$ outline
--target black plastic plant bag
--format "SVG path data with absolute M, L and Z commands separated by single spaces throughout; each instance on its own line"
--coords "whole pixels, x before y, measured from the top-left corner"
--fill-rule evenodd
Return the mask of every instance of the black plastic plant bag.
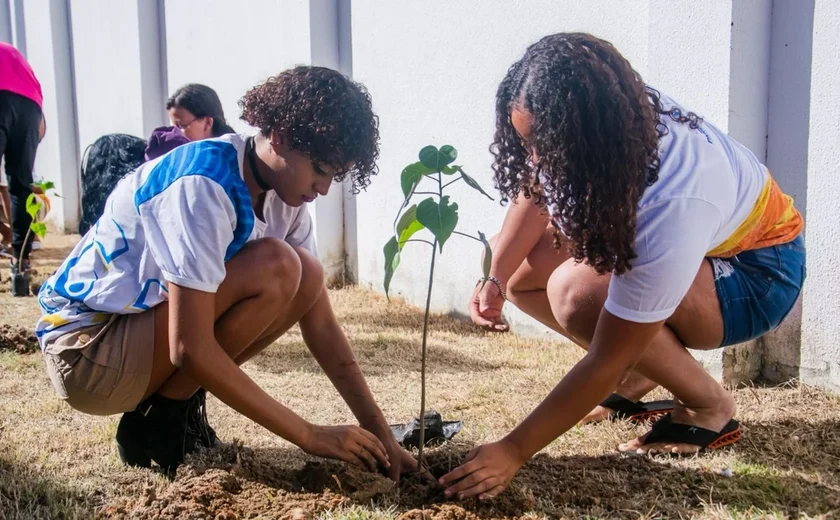
M 425 414 L 425 446 L 433 446 L 442 444 L 452 439 L 452 437 L 460 431 L 463 425 L 461 421 L 443 421 L 441 415 L 437 412 L 433 410 L 428 410 Z M 390 425 L 391 430 L 399 444 L 406 448 L 419 448 L 420 440 L 420 420 L 416 418 L 410 422 L 404 424 Z

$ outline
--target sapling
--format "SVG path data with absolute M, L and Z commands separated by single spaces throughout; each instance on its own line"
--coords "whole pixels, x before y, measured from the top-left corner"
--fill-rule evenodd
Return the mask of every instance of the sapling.
M 37 190 L 37 192 L 30 193 L 26 201 L 26 210 L 32 220 L 24 239 L 24 244 L 28 243 L 32 233 L 42 239 L 46 236 L 47 230 L 46 224 L 42 221 L 38 219 L 39 214 L 46 204 L 47 212 L 49 211 L 49 197 L 47 192 L 54 189 L 55 184 L 51 181 L 37 181 L 32 184 Z M 24 248 L 21 248 L 17 265 L 17 273 L 14 274 L 12 282 L 14 295 L 19 296 L 25 296 L 29 294 L 29 287 L 28 272 L 23 263 L 23 256 Z M 53 195 L 60 198 L 60 195 L 53 193 Z
M 426 359 L 429 315 L 436 257 L 439 250 L 442 255 L 444 245 L 453 234 L 469 238 L 483 244 L 484 252 L 482 283 L 486 283 L 489 274 L 492 256 L 491 248 L 483 232 L 477 231 L 477 236 L 456 231 L 458 220 L 458 204 L 452 201 L 450 195 L 444 195 L 444 190 L 458 181 L 462 181 L 488 198 L 493 200 L 472 177 L 466 174 L 461 166 L 452 164 L 457 158 L 457 150 L 448 144 L 438 149 L 430 144 L 419 151 L 419 160 L 405 167 L 401 175 L 401 187 L 404 198 L 393 225 L 393 235 L 384 247 L 385 264 L 384 288 L 387 297 L 394 273 L 399 265 L 404 246 L 412 241 L 431 245 L 431 254 L 422 338 L 421 357 L 421 381 L 420 430 L 418 466 L 423 468 L 423 453 L 425 441 Z M 413 237 L 425 228 L 432 234 L 433 241 Z M 431 195 L 417 204 L 409 205 L 415 195 Z M 418 191 L 423 181 L 432 186 L 429 191 Z

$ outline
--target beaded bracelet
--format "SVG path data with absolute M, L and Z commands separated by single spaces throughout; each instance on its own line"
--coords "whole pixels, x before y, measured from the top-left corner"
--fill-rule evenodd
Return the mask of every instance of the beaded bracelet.
M 503 300 L 507 301 L 506 295 L 501 282 L 499 279 L 493 276 L 483 277 L 479 279 L 476 285 L 478 285 L 485 281 L 489 281 L 494 283 L 497 287 Z

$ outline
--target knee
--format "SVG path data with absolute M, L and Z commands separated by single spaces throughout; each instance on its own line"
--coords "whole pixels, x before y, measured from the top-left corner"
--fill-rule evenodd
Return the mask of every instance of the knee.
M 603 304 L 600 300 L 597 287 L 589 283 L 571 269 L 566 269 L 562 267 L 555 270 L 548 282 L 547 293 L 552 313 L 561 328 L 571 334 L 575 339 L 582 340 L 587 343 L 591 341 L 600 311 Z
M 290 301 L 298 291 L 301 283 L 302 267 L 300 258 L 295 250 L 283 240 L 274 238 L 266 238 L 254 242 L 249 252 L 252 258 L 253 276 L 248 277 L 252 282 L 259 293 L 268 295 L 286 301 Z
M 310 306 L 314 304 L 317 299 L 322 293 L 324 285 L 324 271 L 319 261 L 309 251 L 295 246 L 294 250 L 298 256 L 301 267 L 301 277 L 299 287 L 295 299 L 302 305 Z

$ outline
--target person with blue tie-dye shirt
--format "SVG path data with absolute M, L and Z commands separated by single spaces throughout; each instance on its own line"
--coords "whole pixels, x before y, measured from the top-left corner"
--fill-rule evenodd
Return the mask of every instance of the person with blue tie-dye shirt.
M 326 194 L 332 183 L 349 178 L 356 190 L 366 187 L 377 170 L 378 123 L 365 88 L 331 69 L 301 66 L 284 72 L 249 90 L 241 100 L 242 119 L 260 131 L 251 137 L 236 133 L 186 144 L 142 165 L 119 182 L 108 199 L 104 213 L 39 292 L 42 315 L 36 330 L 55 392 L 71 406 L 84 413 L 100 415 L 123 413 L 115 438 L 123 462 L 148 467 L 152 461 L 172 471 L 190 451 L 219 442 L 205 415 L 206 390 L 229 406 L 311 454 L 355 463 L 373 470 L 383 466 L 394 480 L 415 466 L 412 457 L 398 446 L 360 371 L 347 340 L 332 311 L 315 248 L 313 226 L 305 205 Z M 306 344 L 356 416 L 361 427 L 312 425 L 263 391 L 239 366 L 298 323 Z

